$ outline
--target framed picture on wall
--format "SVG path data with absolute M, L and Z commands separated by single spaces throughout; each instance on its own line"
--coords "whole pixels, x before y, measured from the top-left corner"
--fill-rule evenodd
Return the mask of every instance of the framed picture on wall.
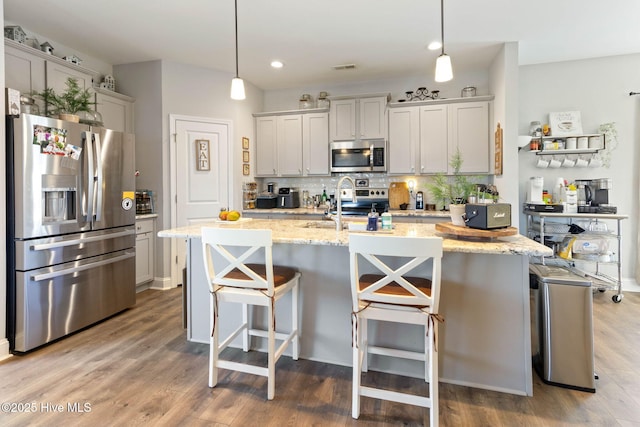
M 249 155 L 249 151 L 245 150 L 244 152 L 243 150 L 243 162 L 245 163 L 249 163 L 250 159 Z
M 583 134 L 580 111 L 568 111 L 566 112 L 553 112 L 549 113 L 549 122 L 552 136 L 575 136 Z
M 247 176 L 250 175 L 250 165 L 248 164 L 244 164 L 243 167 L 243 175 Z
M 247 137 L 242 137 L 242 146 L 243 150 L 249 150 L 249 138 Z

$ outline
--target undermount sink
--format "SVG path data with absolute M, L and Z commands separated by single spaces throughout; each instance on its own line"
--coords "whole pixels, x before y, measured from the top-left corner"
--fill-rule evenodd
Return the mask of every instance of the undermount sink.
M 303 228 L 316 228 L 335 229 L 337 224 L 333 221 L 310 221 L 300 226 Z

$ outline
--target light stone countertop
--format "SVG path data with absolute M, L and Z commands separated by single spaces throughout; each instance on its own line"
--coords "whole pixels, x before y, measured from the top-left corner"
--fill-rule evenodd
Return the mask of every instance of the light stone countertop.
M 247 229 L 272 229 L 273 243 L 342 246 L 348 246 L 348 235 L 354 231 L 343 230 L 339 232 L 335 230 L 335 223 L 331 221 L 278 219 L 261 219 L 243 218 L 237 222 L 220 221 L 215 219 L 210 221 L 173 229 L 169 229 L 158 232 L 158 237 L 179 238 L 200 238 L 202 227 L 229 227 Z M 443 251 L 448 252 L 455 252 L 489 254 L 507 254 L 537 256 L 552 256 L 553 250 L 519 234 L 512 236 L 498 238 L 489 240 L 467 239 L 454 239 L 437 232 L 433 224 L 396 223 L 392 232 L 379 232 L 384 235 L 403 236 L 416 236 L 420 237 L 437 236 L 443 237 Z M 354 222 L 365 222 L 363 218 Z
M 242 211 L 243 215 L 249 215 L 252 213 L 258 214 L 287 215 L 323 215 L 325 210 L 324 208 L 308 208 L 303 207 L 299 208 L 294 208 L 290 209 L 284 208 L 262 209 L 247 209 Z M 443 217 L 448 218 L 450 214 L 448 211 L 436 211 L 416 210 L 412 209 L 402 210 L 397 209 L 388 211 L 392 216 L 405 217 Z M 349 218 L 353 218 L 353 216 L 349 216 Z

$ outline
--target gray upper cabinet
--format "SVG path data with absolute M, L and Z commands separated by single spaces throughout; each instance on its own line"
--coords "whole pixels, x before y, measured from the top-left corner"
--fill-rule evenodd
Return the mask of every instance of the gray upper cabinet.
M 5 87 L 16 89 L 25 94 L 29 94 L 35 92 L 42 92 L 45 88 L 45 61 L 42 57 L 35 56 L 20 49 L 9 45 L 5 43 Z
M 67 88 L 66 82 L 68 78 L 75 78 L 81 89 L 88 89 L 93 87 L 93 75 L 77 69 L 71 68 L 66 64 L 62 64 L 50 61 L 46 61 L 45 67 L 46 71 L 46 81 L 47 87 L 54 89 L 58 94 L 64 92 Z
M 379 94 L 373 94 L 342 96 L 335 96 L 329 97 L 331 102 L 329 119 L 330 141 L 342 141 L 376 139 L 386 139 L 387 133 L 386 107 L 389 98 L 389 94 Z
M 462 173 L 477 174 L 488 174 L 493 173 L 490 160 L 492 148 L 489 130 L 491 96 L 478 96 L 471 101 L 467 98 L 450 100 L 426 101 L 411 103 L 391 103 L 389 110 L 389 174 L 431 174 L 440 173 L 451 174 L 449 163 L 451 156 L 459 148 L 463 158 Z
M 130 133 L 134 133 L 134 105 L 135 99 L 128 96 L 104 89 L 94 87 L 96 104 L 95 108 L 102 116 L 104 127 L 111 129 Z
M 295 176 L 329 176 L 328 113 L 326 109 L 315 109 L 311 110 L 297 110 L 267 113 L 254 113 L 256 134 L 256 177 Z

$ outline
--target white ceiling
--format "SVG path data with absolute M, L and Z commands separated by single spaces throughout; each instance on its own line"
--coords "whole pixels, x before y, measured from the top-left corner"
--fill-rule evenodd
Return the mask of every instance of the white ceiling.
M 240 76 L 264 90 L 382 79 L 394 77 L 428 75 L 432 77 L 438 51 L 429 51 L 426 46 L 432 41 L 440 38 L 440 2 L 436 0 L 238 0 L 239 64 Z M 4 0 L 5 20 L 18 24 L 29 30 L 114 65 L 161 59 L 234 72 L 234 0 Z M 455 75 L 456 69 L 486 68 L 504 42 L 519 41 L 519 63 L 529 64 L 633 53 L 640 53 L 640 34 L 636 20 L 640 17 L 640 0 L 445 0 L 445 50 L 452 58 Z M 282 70 L 270 69 L 269 62 L 276 58 L 286 63 Z M 356 64 L 356 70 L 334 71 L 332 65 Z

